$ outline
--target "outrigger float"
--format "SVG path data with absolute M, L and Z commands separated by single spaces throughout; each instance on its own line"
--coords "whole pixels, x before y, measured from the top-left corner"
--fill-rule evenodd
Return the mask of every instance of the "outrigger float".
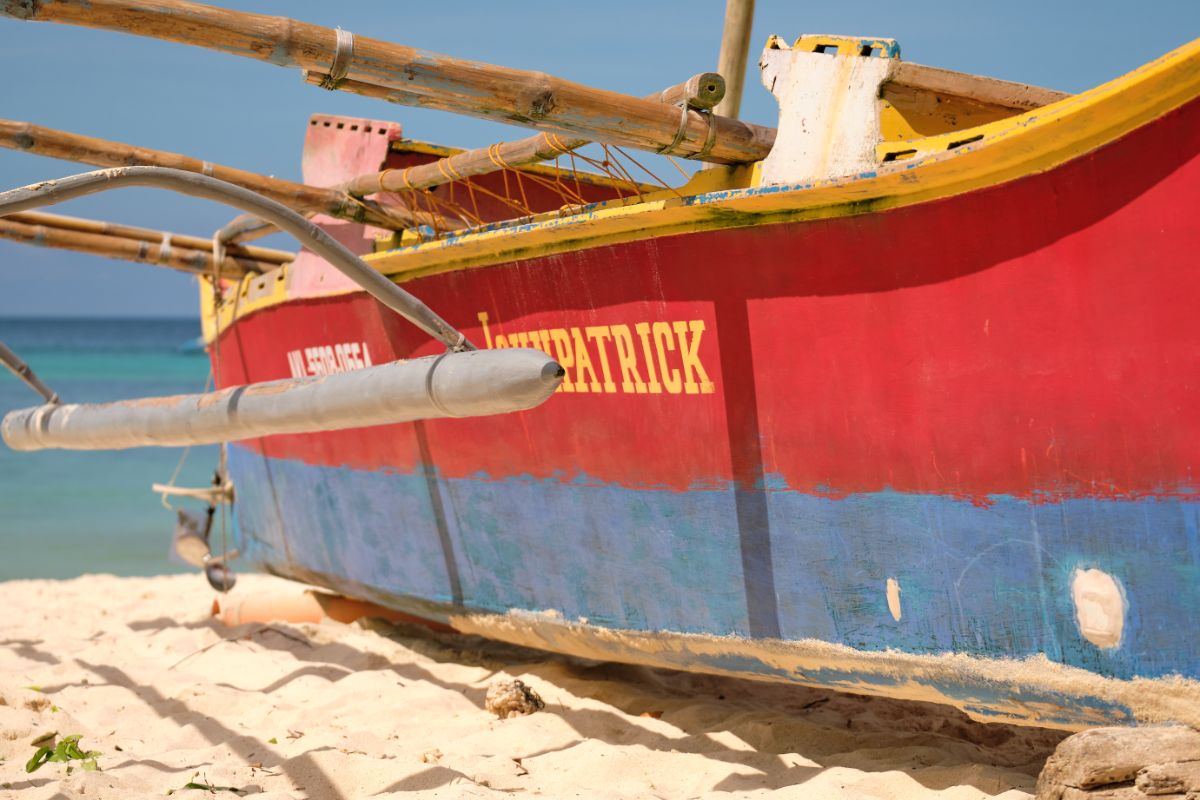
M 52 403 L 6 416 L 3 436 L 16 449 L 229 441 L 223 481 L 236 486 L 236 544 L 241 562 L 482 636 L 574 655 L 949 703 L 980 719 L 1067 728 L 1200 722 L 1200 488 L 1200 346 L 1188 260 L 1200 247 L 1200 40 L 1078 96 L 907 63 L 894 40 L 823 36 L 769 40 L 760 61 L 764 84 L 780 102 L 778 130 L 736 120 L 738 25 L 730 25 L 731 92 L 714 72 L 640 99 L 288 20 L 181 2 L 5 0 L 0 14 L 146 35 L 301 69 L 315 86 L 539 128 L 536 136 L 465 152 L 406 138 L 397 123 L 313 115 L 304 148 L 304 185 L 270 179 L 199 160 L 12 122 L 0 123 L 0 144 L 109 168 L 0 195 L 0 235 L 52 245 L 26 228 L 140 241 L 139 257 L 199 273 L 204 326 L 218 392 L 209 396 L 86 407 Z M 83 182 L 92 188 L 164 178 L 248 211 L 216 235 L 211 248 L 140 234 L 33 212 Z M 634 178 L 637 149 L 707 162 L 680 187 Z M 277 227 L 297 234 L 306 248 L 293 258 L 245 242 Z M 253 397 L 261 419 L 242 419 L 238 404 Z M 458 370 L 443 390 L 437 370 Z

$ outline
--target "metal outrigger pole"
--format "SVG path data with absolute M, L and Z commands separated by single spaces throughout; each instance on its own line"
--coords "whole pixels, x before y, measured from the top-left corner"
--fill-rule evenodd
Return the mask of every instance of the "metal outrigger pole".
M 542 351 L 532 349 L 476 350 L 466 337 L 426 305 L 361 260 L 328 233 L 293 210 L 242 187 L 199 174 L 159 167 L 126 167 L 81 174 L 0 193 L 0 216 L 122 187 L 152 186 L 226 203 L 265 220 L 291 234 L 371 295 L 449 348 L 443 354 L 324 376 L 306 377 L 227 388 L 213 393 L 130 400 L 104 404 L 63 405 L 8 348 L 3 348 L 4 363 L 46 398 L 46 405 L 9 412 L 0 423 L 2 438 L 12 449 L 118 449 L 150 445 L 165 446 L 212 443 L 284 433 L 305 433 L 436 418 L 491 415 L 532 408 L 544 402 L 558 387 L 564 374 L 562 367 Z

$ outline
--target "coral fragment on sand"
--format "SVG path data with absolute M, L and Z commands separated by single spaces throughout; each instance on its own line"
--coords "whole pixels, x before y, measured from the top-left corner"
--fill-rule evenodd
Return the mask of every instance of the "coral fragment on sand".
M 497 681 L 490 686 L 485 697 L 485 709 L 497 715 L 501 720 L 531 714 L 544 709 L 544 703 L 538 694 L 519 679 L 508 681 Z

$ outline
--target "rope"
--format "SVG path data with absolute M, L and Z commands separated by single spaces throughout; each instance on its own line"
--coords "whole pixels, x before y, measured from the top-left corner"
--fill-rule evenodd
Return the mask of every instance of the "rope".
M 168 488 L 174 488 L 177 480 L 190 453 L 192 445 L 188 445 L 184 447 L 176 466 L 169 480 L 165 486 Z M 161 493 L 161 499 L 162 505 L 168 510 L 173 511 L 177 510 L 171 504 L 168 499 L 169 493 L 165 491 Z M 204 386 L 203 393 L 208 393 L 212 387 L 214 378 L 211 366 Z
M 463 176 L 457 173 L 450 164 L 450 158 L 440 158 L 436 163 L 441 174 L 446 178 L 448 183 L 452 185 L 456 180 L 461 180 Z
M 389 168 L 381 171 L 378 176 L 378 188 L 381 193 L 388 191 L 384 185 L 385 179 L 388 173 L 395 170 Z
M 512 169 L 508 163 L 504 161 L 500 153 L 500 149 L 504 143 L 499 142 L 491 145 L 487 149 L 487 154 L 490 161 L 502 171 Z
M 543 136 L 546 141 L 557 154 L 565 154 L 574 149 L 566 143 L 562 141 L 558 135 L 546 131 Z

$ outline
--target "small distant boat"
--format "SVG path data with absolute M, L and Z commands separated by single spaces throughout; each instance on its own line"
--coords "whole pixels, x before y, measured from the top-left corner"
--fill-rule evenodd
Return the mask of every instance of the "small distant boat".
M 184 342 L 177 346 L 176 351 L 181 354 L 192 355 L 200 355 L 206 353 L 207 342 L 202 335 Z
M 703 76 L 647 99 L 593 92 L 548 76 L 464 62 L 307 25 L 188 4 L 189 26 L 172 25 L 155 3 L 83 1 L 38 5 L 31 16 L 151 35 L 308 69 L 308 82 L 389 100 L 514 121 L 548 133 L 468 152 L 407 138 L 395 122 L 314 115 L 306 132 L 303 186 L 252 180 L 220 166 L 141 150 L 143 163 L 180 167 L 286 198 L 376 271 L 438 310 L 457 335 L 435 341 L 376 302 L 381 295 L 312 252 L 268 263 L 261 254 L 200 253 L 204 327 L 218 388 L 262 397 L 406 360 L 442 358 L 449 343 L 463 349 L 541 351 L 559 367 L 554 390 L 512 414 L 424 412 L 389 425 L 323 431 L 317 405 L 307 427 L 228 444 L 240 561 L 475 634 L 573 655 L 949 703 L 978 718 L 1067 728 L 1174 721 L 1200 726 L 1200 483 L 1200 346 L 1191 255 L 1200 249 L 1200 40 L 1078 96 L 907 63 L 893 40 L 822 36 L 769 40 L 759 66 L 782 111 L 777 131 L 711 112 L 717 83 Z M 698 158 L 709 165 L 677 187 L 636 179 L 622 146 Z M 585 140 L 609 145 L 610 160 L 575 153 Z M 241 219 L 226 240 L 235 250 L 257 223 Z

